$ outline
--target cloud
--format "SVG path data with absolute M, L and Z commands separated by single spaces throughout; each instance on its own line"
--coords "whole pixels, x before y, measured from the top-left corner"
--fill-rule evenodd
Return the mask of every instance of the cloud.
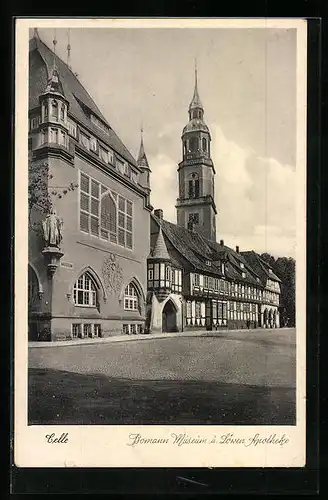
M 293 166 L 287 164 L 283 165 L 273 158 L 259 157 L 253 150 L 242 148 L 232 140 L 227 139 L 219 126 L 213 126 L 213 144 L 212 157 L 217 171 L 215 193 L 219 215 L 217 223 L 219 239 L 225 235 L 227 244 L 238 244 L 241 248 L 272 253 L 276 255 L 295 255 L 296 231 L 296 175 Z

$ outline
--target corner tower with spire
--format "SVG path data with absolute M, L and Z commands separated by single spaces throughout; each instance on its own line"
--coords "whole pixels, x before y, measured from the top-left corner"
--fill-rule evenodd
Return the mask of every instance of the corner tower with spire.
M 137 160 L 137 164 L 140 170 L 139 182 L 142 187 L 146 190 L 147 194 L 147 203 L 150 204 L 150 191 L 151 193 L 150 184 L 150 176 L 151 170 L 149 166 L 148 160 L 145 152 L 143 140 L 143 129 L 141 126 L 141 139 L 139 152 Z
M 214 181 L 215 171 L 211 156 L 211 137 L 209 129 L 204 120 L 204 109 L 199 96 L 197 68 L 195 64 L 195 82 L 194 93 L 189 108 L 189 121 L 182 131 L 182 160 L 179 164 L 178 168 L 179 182 L 179 195 L 176 206 L 177 212 L 177 225 L 196 231 L 206 238 L 211 240 L 216 241 L 216 216 L 217 212 L 214 197 Z

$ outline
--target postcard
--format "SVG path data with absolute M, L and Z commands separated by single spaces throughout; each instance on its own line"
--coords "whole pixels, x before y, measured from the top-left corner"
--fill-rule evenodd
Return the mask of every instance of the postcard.
M 306 123 L 307 22 L 300 19 L 101 19 L 21 18 L 16 20 L 15 137 L 15 317 L 14 460 L 17 467 L 296 467 L 305 466 L 306 334 Z

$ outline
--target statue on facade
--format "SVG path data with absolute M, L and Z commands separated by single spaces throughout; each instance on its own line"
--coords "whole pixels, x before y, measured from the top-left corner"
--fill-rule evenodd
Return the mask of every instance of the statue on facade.
M 55 210 L 56 209 L 52 208 L 51 213 L 47 215 L 46 219 L 42 222 L 43 230 L 43 234 L 46 247 L 59 247 L 61 243 L 62 239 L 62 222 L 57 215 Z

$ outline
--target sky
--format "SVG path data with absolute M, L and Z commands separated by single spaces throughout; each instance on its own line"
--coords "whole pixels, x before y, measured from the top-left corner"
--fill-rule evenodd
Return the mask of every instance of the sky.
M 140 144 L 140 128 L 142 123 L 145 149 L 151 169 L 151 202 L 154 208 L 163 208 L 165 219 L 176 223 L 175 205 L 178 194 L 177 168 L 181 158 L 181 133 L 188 120 L 188 107 L 192 97 L 194 85 L 194 65 L 197 58 L 199 92 L 204 108 L 204 118 L 212 133 L 212 158 L 216 170 L 215 183 L 215 200 L 218 211 L 217 222 L 217 240 L 223 239 L 227 246 L 239 245 L 241 251 L 253 249 L 258 252 L 268 252 L 275 256 L 295 256 L 296 236 L 296 29 L 231 28 L 199 29 L 83 28 L 70 29 L 71 66 L 112 127 L 133 155 L 137 157 Z M 56 28 L 56 52 L 66 62 L 68 30 Z M 53 47 L 54 29 L 39 29 L 39 35 L 48 46 Z

